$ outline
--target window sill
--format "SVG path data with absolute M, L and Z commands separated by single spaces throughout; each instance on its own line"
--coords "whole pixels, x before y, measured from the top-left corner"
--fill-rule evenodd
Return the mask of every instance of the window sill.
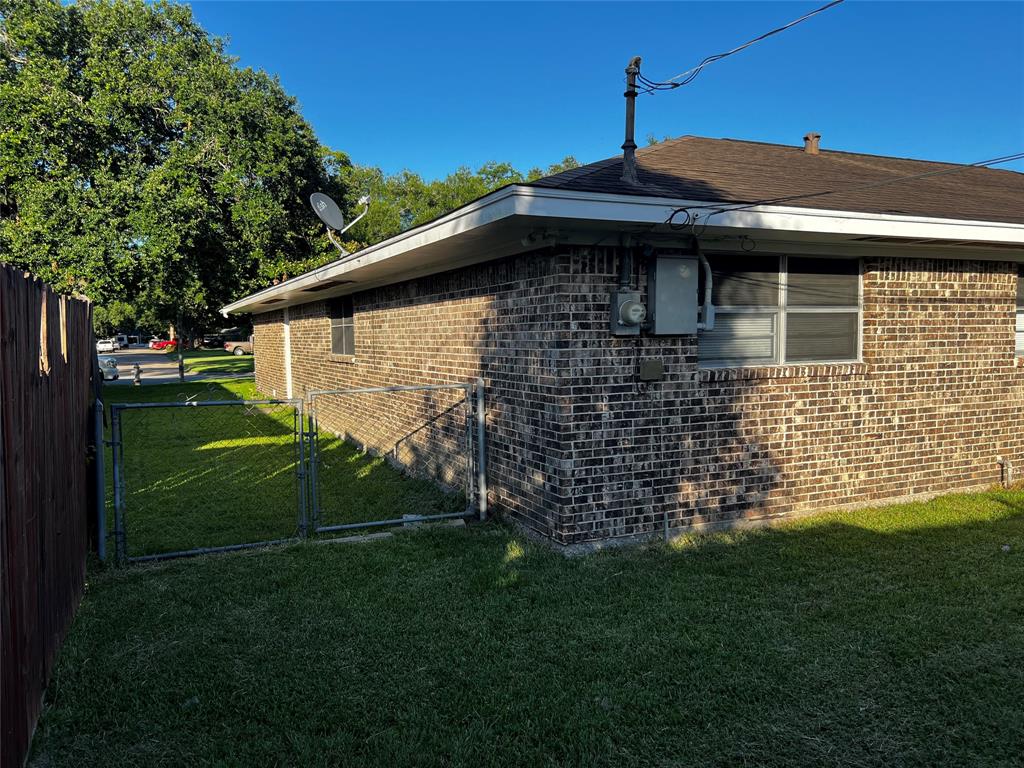
M 332 362 L 345 363 L 352 364 L 356 362 L 356 355 L 341 355 L 332 353 L 328 355 L 328 359 Z
M 869 372 L 869 366 L 862 362 L 840 363 L 797 364 L 698 369 L 697 381 L 716 382 L 746 380 L 774 379 L 825 378 L 863 375 Z

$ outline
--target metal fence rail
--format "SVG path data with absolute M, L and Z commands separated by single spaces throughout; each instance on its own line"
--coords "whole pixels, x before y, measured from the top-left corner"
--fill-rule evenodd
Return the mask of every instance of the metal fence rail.
M 477 516 L 486 519 L 486 486 L 483 381 L 432 385 L 407 385 L 319 390 L 308 393 L 310 421 L 310 493 L 312 530 L 318 534 Z M 358 508 L 344 483 L 337 482 L 341 464 L 356 460 L 353 450 L 380 461 L 386 460 L 409 480 L 406 496 L 416 502 L 417 508 L 398 515 L 407 504 L 397 500 L 372 507 L 362 504 Z M 445 496 L 425 492 L 416 482 L 438 484 L 448 492 Z M 451 508 L 460 492 L 466 501 L 460 510 Z
M 487 518 L 484 384 L 480 381 L 434 385 L 405 385 L 312 391 L 307 403 L 297 399 L 173 401 L 111 404 L 110 409 L 110 461 L 111 515 L 98 503 L 97 520 L 100 531 L 108 530 L 117 562 L 146 562 L 293 542 L 311 535 L 470 517 Z
M 243 549 L 295 541 L 307 533 L 306 465 L 303 405 L 301 400 L 214 400 L 115 404 L 111 405 L 111 438 L 115 552 L 119 562 L 140 562 Z

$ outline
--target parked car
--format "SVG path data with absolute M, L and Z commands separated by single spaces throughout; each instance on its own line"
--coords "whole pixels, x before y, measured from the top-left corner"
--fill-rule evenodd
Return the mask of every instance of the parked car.
M 222 348 L 226 342 L 244 342 L 248 340 L 251 328 L 237 327 L 222 328 L 217 331 L 203 334 L 201 343 L 203 347 L 214 348 Z
M 117 334 L 114 338 L 117 345 L 118 349 L 125 349 L 129 347 L 129 341 L 127 335 L 123 334 Z
M 201 346 L 205 348 L 218 348 L 223 346 L 225 339 L 221 333 L 205 333 L 201 338 Z
M 176 350 L 177 345 L 177 341 L 172 339 L 173 340 L 158 340 L 150 344 L 151 348 L 155 350 L 170 351 Z
M 223 342 L 234 342 L 239 341 L 244 342 L 251 338 L 251 328 L 237 327 L 225 328 L 220 330 Z
M 241 341 L 228 341 L 224 343 L 224 349 L 230 353 L 230 354 L 238 356 L 248 354 L 252 354 L 253 350 L 252 335 L 247 340 Z
M 118 364 L 116 358 L 104 356 L 97 358 L 103 381 L 111 380 L 115 380 L 119 379 Z
M 96 351 L 99 353 L 112 353 L 118 350 L 116 339 L 112 338 L 108 338 L 106 339 L 100 339 L 96 341 Z

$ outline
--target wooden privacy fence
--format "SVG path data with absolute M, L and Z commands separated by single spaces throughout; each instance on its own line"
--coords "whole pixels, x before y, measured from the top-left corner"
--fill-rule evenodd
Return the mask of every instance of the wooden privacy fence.
M 0 528 L 0 700 L 1 745 L 0 766 L 21 766 L 28 750 L 56 653 L 79 603 L 84 582 L 90 508 L 88 460 L 94 348 L 88 303 L 59 296 L 38 280 L 0 264 Z

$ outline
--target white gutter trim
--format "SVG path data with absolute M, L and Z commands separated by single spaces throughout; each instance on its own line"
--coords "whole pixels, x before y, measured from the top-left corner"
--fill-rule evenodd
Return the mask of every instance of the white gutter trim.
M 760 205 L 733 211 L 728 210 L 730 205 L 737 206 L 744 205 L 672 198 L 571 191 L 533 187 L 519 187 L 521 197 L 545 198 L 587 204 L 601 203 L 621 206 L 639 213 L 645 209 L 657 209 L 659 215 L 643 217 L 642 223 L 665 223 L 672 211 L 686 207 L 697 209 L 695 213 L 706 214 L 721 207 L 727 210 L 712 217 L 709 227 L 735 227 L 748 228 L 751 217 L 779 217 L 788 216 L 811 220 L 823 219 L 830 223 L 837 219 L 882 224 L 938 225 L 956 227 L 979 227 L 998 231 L 1009 230 L 1005 237 L 998 237 L 999 242 L 1024 242 L 1024 224 L 983 220 L 970 220 L 877 213 L 771 205 Z M 538 213 L 537 204 L 527 203 L 523 210 L 516 212 L 528 215 L 549 215 L 542 212 Z M 631 221 L 636 219 L 619 219 L 605 216 L 604 220 Z M 991 235 L 999 233 L 988 231 L 989 239 L 997 240 Z M 788 227 L 770 227 L 774 229 L 791 229 Z M 911 237 L 928 237 L 914 233 Z M 950 239 L 972 239 L 958 236 Z
M 284 365 L 286 392 L 287 399 L 293 399 L 293 382 L 292 375 L 291 352 L 290 316 L 289 307 L 283 308 L 283 341 Z
M 290 290 L 301 290 L 321 281 L 326 280 L 361 266 L 459 234 L 516 213 L 511 205 L 501 205 L 514 195 L 517 187 L 511 186 L 496 191 L 448 214 L 310 271 L 304 274 L 265 289 L 223 307 L 220 311 L 223 316 L 236 312 L 247 311 L 241 307 L 256 304 Z M 480 214 L 482 210 L 494 205 L 496 209 Z
M 287 292 L 300 291 L 322 281 L 338 277 L 363 267 L 512 216 L 540 217 L 560 219 L 645 224 L 664 224 L 675 209 L 689 207 L 702 214 L 712 211 L 715 203 L 670 198 L 573 191 L 512 184 L 439 218 L 304 274 L 241 299 L 222 308 L 222 314 L 250 311 L 253 307 Z M 1024 244 L 1024 224 L 976 220 L 968 220 L 766 205 L 737 210 L 727 210 L 712 217 L 707 226 L 715 230 L 763 230 L 797 232 L 825 235 L 900 237 L 920 239 Z M 274 311 L 272 305 L 261 311 Z

